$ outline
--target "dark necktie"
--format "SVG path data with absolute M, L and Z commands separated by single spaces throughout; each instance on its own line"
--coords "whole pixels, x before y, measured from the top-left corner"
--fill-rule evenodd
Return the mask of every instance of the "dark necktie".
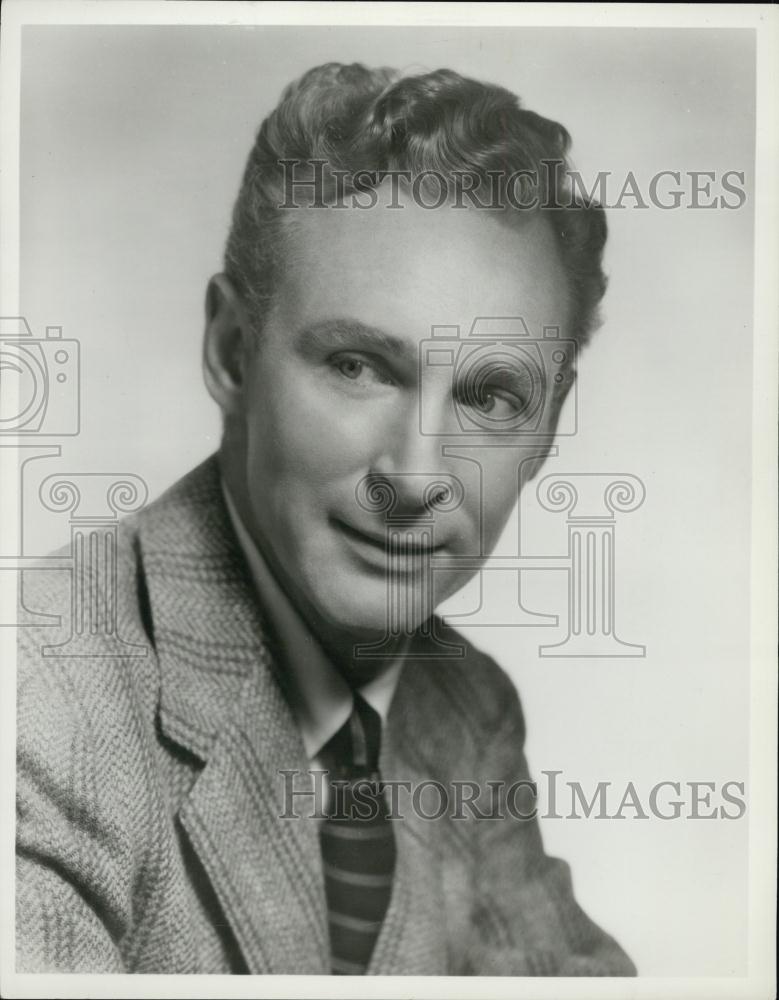
M 378 763 L 381 734 L 381 718 L 365 700 L 355 693 L 351 717 L 322 750 L 321 759 L 329 771 L 329 797 L 327 814 L 320 827 L 320 841 L 323 858 L 330 933 L 332 970 L 335 974 L 365 974 L 389 902 L 395 863 L 395 841 L 386 801 L 379 787 Z

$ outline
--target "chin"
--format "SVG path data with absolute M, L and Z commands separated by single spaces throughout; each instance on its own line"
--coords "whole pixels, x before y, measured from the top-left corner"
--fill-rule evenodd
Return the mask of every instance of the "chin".
M 391 616 L 386 584 L 382 581 L 371 586 L 362 584 L 354 587 L 332 585 L 326 594 L 321 594 L 318 603 L 320 613 L 331 626 L 367 641 L 379 640 L 389 634 Z M 399 622 L 401 631 L 406 632 L 415 629 L 422 621 L 422 617 L 418 619 Z
M 340 600 L 334 601 L 331 595 L 325 606 L 320 606 L 323 616 L 330 625 L 345 632 L 351 632 L 362 637 L 380 638 L 389 632 L 389 614 L 386 599 L 349 601 L 346 595 L 339 595 Z

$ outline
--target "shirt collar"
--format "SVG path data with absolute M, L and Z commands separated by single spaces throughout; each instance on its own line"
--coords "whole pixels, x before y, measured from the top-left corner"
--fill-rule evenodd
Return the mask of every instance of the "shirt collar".
M 323 648 L 278 583 L 240 517 L 226 485 L 222 479 L 222 489 L 229 515 L 242 551 L 247 561 L 257 594 L 267 618 L 284 652 L 285 666 L 289 672 L 291 706 L 299 726 L 308 759 L 313 759 L 349 718 L 353 708 L 353 697 L 351 689 L 324 652 Z M 385 722 L 400 674 L 402 660 L 399 656 L 380 674 L 357 690 Z

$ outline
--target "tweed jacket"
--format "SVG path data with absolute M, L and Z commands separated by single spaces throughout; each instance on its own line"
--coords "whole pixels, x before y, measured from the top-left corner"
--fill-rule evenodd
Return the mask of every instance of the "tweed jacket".
M 329 943 L 323 872 L 315 819 L 302 809 L 297 818 L 284 818 L 282 771 L 308 766 L 302 740 L 286 700 L 279 661 L 224 505 L 215 458 L 211 458 L 153 503 L 119 525 L 116 566 L 116 621 L 124 655 L 97 636 L 88 655 L 56 656 L 51 649 L 70 635 L 71 572 L 37 569 L 24 574 L 25 607 L 61 616 L 62 625 L 19 629 L 16 924 L 18 972 L 252 973 L 329 973 Z M 368 974 L 632 975 L 635 968 L 619 946 L 584 914 L 573 897 L 568 866 L 544 853 L 536 821 L 443 818 L 433 821 L 410 813 L 396 824 L 397 864 L 391 899 Z M 523 718 L 513 684 L 489 658 L 468 645 L 463 659 L 421 657 L 405 663 L 387 721 L 381 764 L 384 779 L 512 781 L 528 777 L 523 754 Z

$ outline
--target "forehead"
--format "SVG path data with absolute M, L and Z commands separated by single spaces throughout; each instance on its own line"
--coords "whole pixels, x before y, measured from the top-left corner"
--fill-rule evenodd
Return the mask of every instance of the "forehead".
M 481 209 L 445 206 L 429 210 L 401 198 L 401 208 L 389 209 L 380 197 L 378 206 L 364 210 L 353 207 L 297 210 L 288 233 L 288 246 L 275 300 L 287 323 L 301 326 L 328 318 L 349 317 L 415 342 L 428 335 L 432 325 L 457 325 L 468 329 L 476 317 L 523 317 L 532 334 L 540 336 L 544 325 L 558 325 L 564 333 L 568 324 L 568 286 L 551 227 L 541 213 L 528 214 L 512 222 Z

